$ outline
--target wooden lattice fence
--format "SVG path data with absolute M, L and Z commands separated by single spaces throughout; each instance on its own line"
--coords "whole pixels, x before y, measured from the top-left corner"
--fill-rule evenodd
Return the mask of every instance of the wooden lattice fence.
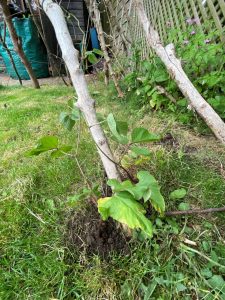
M 144 0 L 145 7 L 152 24 L 158 31 L 163 42 L 166 42 L 168 37 L 169 30 L 172 28 L 178 29 L 176 31 L 175 41 L 181 39 L 182 31 L 186 31 L 188 26 L 188 20 L 192 19 L 201 27 L 209 23 L 220 31 L 222 40 L 225 39 L 224 33 L 225 25 L 225 0 Z M 114 15 L 110 21 L 111 25 L 115 24 L 115 22 L 119 22 L 120 26 L 128 37 L 142 44 L 143 54 L 147 53 L 143 32 L 139 24 L 132 4 L 133 0 L 111 0 L 115 11 Z M 117 49 L 121 49 L 121 38 L 116 30 L 111 30 L 114 37 L 114 45 Z

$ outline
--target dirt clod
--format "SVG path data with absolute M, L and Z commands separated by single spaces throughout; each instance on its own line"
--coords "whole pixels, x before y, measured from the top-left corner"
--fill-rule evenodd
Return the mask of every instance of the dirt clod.
M 68 247 L 74 251 L 84 252 L 89 255 L 97 254 L 103 258 L 107 258 L 110 254 L 112 252 L 127 254 L 129 253 L 129 246 L 128 244 L 129 238 L 125 236 L 118 224 L 114 222 L 114 220 L 110 219 L 106 221 L 102 221 L 96 207 L 90 206 L 83 211 L 76 211 L 72 213 L 68 221 L 67 232 L 65 240 Z

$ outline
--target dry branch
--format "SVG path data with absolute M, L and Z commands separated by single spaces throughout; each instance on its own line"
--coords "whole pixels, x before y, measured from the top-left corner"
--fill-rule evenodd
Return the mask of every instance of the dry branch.
M 200 209 L 189 210 L 179 211 L 171 211 L 165 212 L 165 216 L 170 216 L 187 215 L 200 214 L 204 214 L 218 212 L 223 212 L 225 211 L 225 207 L 220 207 L 222 208 L 216 208 Z
M 9 57 L 13 68 L 18 78 L 20 84 L 22 87 L 22 82 L 21 78 L 19 74 L 16 66 L 12 55 L 11 52 L 8 47 L 5 41 L 6 29 L 6 25 L 4 21 L 4 36 L 3 38 L 0 34 L 0 42 L 1 42 L 3 47 L 6 51 Z
M 85 0 L 86 3 L 89 11 L 89 15 L 90 15 L 96 28 L 98 35 L 98 36 L 102 51 L 103 51 L 104 57 L 108 67 L 109 73 L 112 78 L 116 88 L 119 97 L 123 97 L 123 93 L 120 87 L 111 63 L 111 59 L 109 56 L 105 40 L 104 33 L 101 21 L 100 10 L 99 12 L 98 6 L 96 0 Z

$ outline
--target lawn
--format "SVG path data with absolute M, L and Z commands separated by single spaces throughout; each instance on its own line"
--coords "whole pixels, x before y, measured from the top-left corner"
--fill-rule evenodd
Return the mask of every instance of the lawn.
M 206 215 L 163 218 L 151 216 L 154 226 L 154 237 L 148 241 L 138 234 L 127 244 L 128 251 L 122 253 L 114 251 L 106 257 L 81 251 L 70 241 L 71 221 L 76 222 L 82 214 L 86 213 L 86 205 L 80 205 L 72 208 L 68 199 L 82 190 L 86 183 L 80 171 L 80 165 L 86 178 L 94 185 L 105 186 L 105 177 L 95 148 L 83 121 L 76 125 L 75 130 L 68 131 L 59 123 L 59 113 L 67 110 L 67 101 L 74 98 L 73 89 L 63 86 L 43 86 L 39 92 L 31 88 L 11 87 L 0 89 L 0 278 L 0 299 L 8 300 L 15 299 L 23 300 L 72 299 L 125 299 L 156 299 L 160 300 L 177 299 L 225 299 L 225 282 L 223 277 L 225 273 L 224 214 L 220 213 Z M 151 172 L 159 182 L 166 202 L 167 210 L 177 210 L 181 204 L 195 208 L 221 207 L 225 205 L 225 148 L 219 144 L 211 134 L 203 135 L 178 123 L 169 115 L 162 115 L 147 108 L 139 109 L 124 101 L 117 99 L 113 89 L 107 88 L 100 82 L 93 82 L 90 89 L 97 102 L 97 110 L 103 117 L 112 112 L 120 119 L 129 120 L 131 128 L 139 124 L 163 136 L 162 142 L 149 146 L 151 153 L 151 160 L 143 164 L 142 168 Z M 61 144 L 73 145 L 72 154 L 76 155 L 79 164 L 70 156 L 53 158 L 47 153 L 34 157 L 27 157 L 26 152 L 34 147 L 38 139 L 48 135 L 57 136 Z M 172 200 L 168 197 L 172 191 L 181 188 L 186 189 L 187 193 L 184 199 Z M 120 151 L 112 141 L 112 146 L 118 155 Z M 108 134 L 107 126 L 103 126 Z M 138 166 L 131 167 L 138 170 Z

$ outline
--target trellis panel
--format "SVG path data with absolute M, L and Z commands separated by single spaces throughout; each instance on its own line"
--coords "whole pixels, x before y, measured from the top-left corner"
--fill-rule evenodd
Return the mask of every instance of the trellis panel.
M 204 27 L 203 25 L 209 24 L 209 21 L 220 31 L 222 40 L 224 40 L 225 14 L 225 0 L 144 0 L 145 9 L 153 26 L 159 33 L 160 37 L 164 43 L 168 43 L 168 36 L 170 28 L 174 28 L 177 29 L 177 35 L 172 43 L 182 38 L 182 32 L 188 29 L 187 19 L 194 19 L 199 26 Z M 114 22 L 119 22 L 119 23 L 125 34 L 141 45 L 143 54 L 146 55 L 148 52 L 143 31 L 139 23 L 134 9 L 132 4 L 134 0 L 111 0 L 116 13 Z M 118 33 L 115 32 L 113 36 L 114 46 L 120 47 L 121 43 L 121 38 Z

